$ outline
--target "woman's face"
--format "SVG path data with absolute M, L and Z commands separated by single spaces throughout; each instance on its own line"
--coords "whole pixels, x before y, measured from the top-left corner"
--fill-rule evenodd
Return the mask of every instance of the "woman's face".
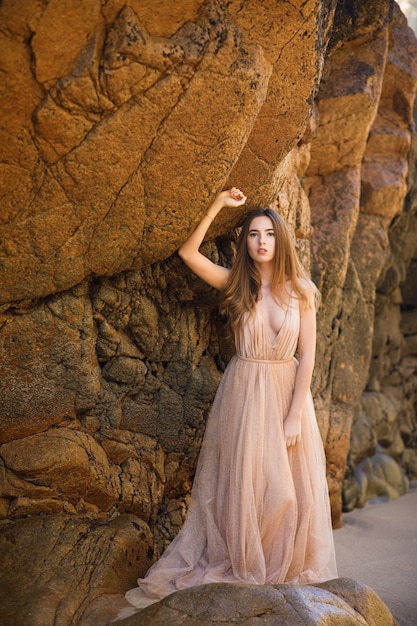
M 276 240 L 272 220 L 267 216 L 257 216 L 251 222 L 247 238 L 247 248 L 249 256 L 257 263 L 263 263 L 270 262 L 274 259 Z

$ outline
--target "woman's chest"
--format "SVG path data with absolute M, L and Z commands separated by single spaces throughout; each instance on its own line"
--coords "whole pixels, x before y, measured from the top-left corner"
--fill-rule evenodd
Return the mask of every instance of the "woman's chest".
M 286 319 L 288 311 L 289 305 L 285 308 L 279 304 L 271 297 L 265 297 L 257 303 L 257 311 L 260 316 L 263 323 L 270 338 L 274 338 L 280 331 Z

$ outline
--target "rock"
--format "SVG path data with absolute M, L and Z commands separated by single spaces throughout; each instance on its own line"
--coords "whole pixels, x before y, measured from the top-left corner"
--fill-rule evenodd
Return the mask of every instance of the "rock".
M 404 453 L 402 462 L 407 474 L 411 476 L 415 476 L 417 472 L 417 451 L 412 449 L 408 448 Z
M 219 312 L 219 296 L 186 269 L 174 252 L 191 231 L 216 193 L 227 185 L 241 186 L 248 195 L 247 210 L 256 204 L 276 206 L 289 224 L 301 259 L 322 291 L 313 389 L 319 425 L 325 445 L 334 525 L 341 525 L 342 487 L 350 448 L 351 473 L 373 455 L 375 446 L 396 458 L 391 477 L 381 476 L 386 495 L 399 493 L 398 471 L 415 477 L 416 388 L 415 319 L 417 215 L 417 143 L 413 117 L 417 80 L 417 43 L 398 7 L 384 0 L 336 2 L 308 0 L 300 7 L 280 2 L 211 3 L 192 1 L 171 4 L 144 0 L 60 4 L 3 0 L 0 10 L 2 94 L 0 124 L 0 184 L 2 201 L 0 221 L 0 372 L 1 516 L 5 529 L 40 525 L 78 523 L 81 514 L 104 529 L 116 515 L 134 515 L 153 530 L 142 539 L 157 556 L 177 533 L 183 519 L 207 415 L 221 375 L 234 350 L 230 327 Z M 203 250 L 212 260 L 231 265 L 241 210 L 223 212 L 210 228 Z M 101 562 L 99 552 L 84 552 L 77 534 L 68 533 L 68 551 L 86 572 L 99 561 L 104 576 L 111 575 L 112 561 Z M 5 561 L 8 568 L 24 571 L 28 541 L 26 531 L 12 533 L 15 559 Z M 43 577 L 35 593 L 56 608 L 67 592 L 58 580 L 50 593 Z M 33 551 L 33 568 L 54 557 Z M 51 608 L 47 620 L 60 621 L 59 609 Z M 98 600 L 80 585 L 91 608 Z M 358 495 L 359 487 L 350 476 L 349 493 Z M 122 592 L 110 586 L 107 600 Z M 139 554 L 144 570 L 151 556 Z M 63 609 L 64 619 L 79 609 Z M 25 605 L 23 586 L 18 601 Z M 133 546 L 137 535 L 127 534 Z
M 0 442 L 6 442 L 40 432 L 52 425 L 57 425 L 68 419 L 75 419 L 79 413 L 95 406 L 100 388 L 100 372 L 95 349 L 96 333 L 93 323 L 91 303 L 86 296 L 87 285 L 83 284 L 73 290 L 60 294 L 17 315 L 5 314 L 0 339 L 2 358 L 0 364 L 0 395 L 2 399 L 2 409 L 0 413 Z
M 381 502 L 397 498 L 408 491 L 408 482 L 397 462 L 387 454 L 378 450 L 375 455 L 362 461 L 355 470 L 355 476 L 360 488 L 360 495 L 357 502 L 357 506 L 364 506 L 367 501 L 376 502 Z
M 21 7 L 18 20 L 8 1 L 2 8 L 5 86 L 11 102 L 21 101 L 21 107 L 6 106 L 3 126 L 15 139 L 6 143 L 7 187 L 16 191 L 4 198 L 4 213 L 11 218 L 2 225 L 3 264 L 0 303 L 45 296 L 72 287 L 91 275 L 110 275 L 169 257 L 230 175 L 238 185 L 243 171 L 252 200 L 272 201 L 278 187 L 274 175 L 278 163 L 297 142 L 306 125 L 325 50 L 318 42 L 327 39 L 333 10 L 308 0 L 302 11 L 278 4 L 259 9 L 257 2 L 246 3 L 244 12 L 232 4 L 226 9 L 193 2 L 180 3 L 173 20 L 165 7 L 156 12 L 151 4 L 117 2 L 102 13 L 100 2 L 90 2 L 79 12 L 72 1 L 62 10 L 52 3 L 42 12 L 37 12 L 30 2 Z M 232 212 L 217 221 L 224 234 L 236 223 L 237 215 Z M 295 82 L 292 69 L 295 61 L 303 69 Z M 52 56 L 48 45 L 62 47 L 62 53 Z M 283 126 L 280 112 L 289 116 Z M 27 164 L 22 169 L 22 150 Z M 30 71 L 33 58 L 35 77 Z
M 3 496 L 11 499 L 10 517 L 22 516 L 22 512 L 14 504 L 14 499 L 27 496 L 34 499 L 34 511 L 29 510 L 25 513 L 38 513 L 42 510 L 41 503 L 55 500 L 68 502 L 75 506 L 81 499 L 98 507 L 103 511 L 107 511 L 118 501 L 119 483 L 111 469 L 104 451 L 91 436 L 68 428 L 58 428 L 0 445 L 0 458 L 4 466 L 3 478 L 1 488 Z M 49 503 L 43 513 L 51 513 Z
M 392 18 L 392 6 L 388 3 L 383 3 L 372 0 L 364 6 L 359 0 L 354 0 L 348 3 L 337 4 L 330 43 L 330 48 L 337 48 L 343 42 L 361 38 L 369 34 L 370 29 L 377 31 L 385 26 Z
M 347 466 L 345 473 L 343 485 L 342 496 L 342 509 L 344 513 L 351 512 L 357 507 L 359 500 L 361 492 L 360 488 L 356 480 L 355 480 L 353 464 L 349 456 Z
M 415 290 L 413 288 L 417 281 L 417 259 L 412 259 L 409 267 L 407 273 L 407 279 L 401 286 L 402 300 L 405 306 L 417 308 L 417 298 Z M 414 320 L 415 320 L 417 316 L 416 312 L 414 310 Z M 414 321 L 414 328 L 416 323 L 415 321 Z
M 212 625 L 220 622 L 226 624 L 252 624 L 254 620 L 260 624 L 271 625 L 281 623 L 290 626 L 300 626 L 304 624 L 368 624 L 376 626 L 395 626 L 395 621 L 387 607 L 373 591 L 364 585 L 352 579 L 338 579 L 315 585 L 302 586 L 280 585 L 263 586 L 236 584 L 223 584 L 215 583 L 177 592 L 128 618 L 113 623 L 125 626 L 159 626 L 164 624 L 194 626 L 203 624 Z
M 333 520 L 336 526 L 340 525 L 342 508 L 339 495 L 348 455 L 352 414 L 364 389 L 366 373 L 371 353 L 372 313 L 365 299 L 360 275 L 351 258 L 351 244 L 358 221 L 360 207 L 361 165 L 368 137 L 379 106 L 384 76 L 383 68 L 388 52 L 387 28 L 376 32 L 372 38 L 350 39 L 329 55 L 324 70 L 324 78 L 318 96 L 318 129 L 311 146 L 311 160 L 305 176 L 305 185 L 310 204 L 313 229 L 312 248 L 314 263 L 318 270 L 318 282 L 326 308 L 318 318 L 318 347 L 316 359 L 319 364 L 314 386 L 315 396 L 322 397 L 320 419 L 323 411 L 328 425 L 325 433 L 326 451 Z M 343 109 L 344 124 L 340 123 L 340 109 Z M 377 238 L 382 239 L 378 228 Z
M 407 336 L 409 335 L 413 335 L 417 334 L 417 307 L 413 307 L 413 308 L 402 311 L 400 325 L 401 330 L 403 334 Z
M 362 411 L 358 419 L 353 423 L 350 444 L 350 455 L 352 463 L 355 465 L 366 458 L 372 457 L 375 453 L 377 443 L 377 439 L 372 419 L 364 412 Z
M 57 621 L 62 624 L 79 623 L 83 614 L 95 599 L 107 594 L 123 594 L 125 589 L 134 586 L 138 573 L 143 572 L 151 565 L 152 553 L 150 546 L 152 541 L 149 529 L 143 521 L 132 515 L 119 516 L 112 520 L 93 519 L 64 515 L 36 516 L 11 522 L 0 527 L 0 551 L 3 566 L 0 573 L 1 623 L 17 626 L 45 626 Z

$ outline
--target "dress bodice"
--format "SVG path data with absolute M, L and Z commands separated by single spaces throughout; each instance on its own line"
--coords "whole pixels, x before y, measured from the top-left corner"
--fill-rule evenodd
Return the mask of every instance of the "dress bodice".
M 280 330 L 273 336 L 268 324 L 260 307 L 256 306 L 253 312 L 247 316 L 241 328 L 237 331 L 235 339 L 237 355 L 249 359 L 278 361 L 291 359 L 294 355 L 297 347 L 300 321 L 299 316 L 299 300 L 293 296 L 289 299 L 289 304 Z

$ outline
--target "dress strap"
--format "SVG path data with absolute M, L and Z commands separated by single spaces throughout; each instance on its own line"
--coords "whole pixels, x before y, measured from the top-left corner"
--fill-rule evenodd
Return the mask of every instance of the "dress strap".
M 235 355 L 241 360 L 248 362 L 260 363 L 271 364 L 282 364 L 287 363 L 292 361 L 294 357 L 290 357 L 286 359 L 280 360 L 273 360 L 261 359 L 251 358 L 245 357 L 239 354 Z

